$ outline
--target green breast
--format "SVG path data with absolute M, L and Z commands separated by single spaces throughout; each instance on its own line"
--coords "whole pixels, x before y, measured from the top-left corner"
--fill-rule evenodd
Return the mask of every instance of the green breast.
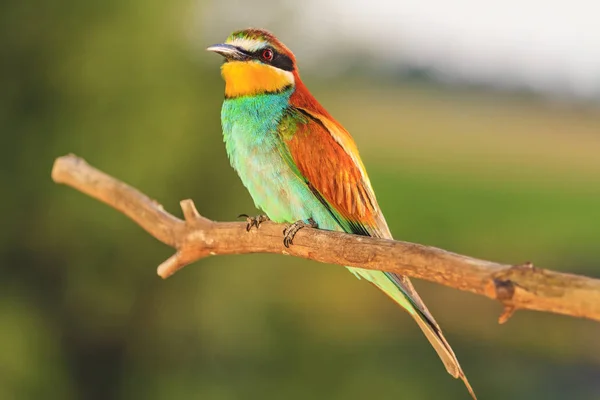
M 252 197 L 257 207 L 261 209 L 275 222 L 291 222 L 313 218 L 325 228 L 332 223 L 329 213 L 313 194 L 305 182 L 298 174 L 290 160 L 286 158 L 287 148 L 281 134 L 288 136 L 293 134 L 295 124 L 302 123 L 301 119 L 295 121 L 294 113 L 289 110 L 288 105 L 292 90 L 283 93 L 241 97 L 224 100 L 221 116 L 226 149 L 232 166 L 236 171 Z

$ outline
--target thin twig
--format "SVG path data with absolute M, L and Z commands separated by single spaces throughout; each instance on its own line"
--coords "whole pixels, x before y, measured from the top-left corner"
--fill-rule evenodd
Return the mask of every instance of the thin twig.
M 267 222 L 262 223 L 259 228 L 246 232 L 246 222 L 214 222 L 200 215 L 191 200 L 182 200 L 183 220 L 167 213 L 160 204 L 128 185 L 96 169 L 72 154 L 56 159 L 51 175 L 55 182 L 68 185 L 119 210 L 160 241 L 177 249 L 176 253 L 158 267 L 158 274 L 165 279 L 183 267 L 210 255 L 257 253 L 273 253 L 290 255 L 322 262 L 375 270 L 384 270 L 430 281 L 497 300 L 505 306 L 499 322 L 503 323 L 518 309 L 536 310 L 592 319 L 600 322 L 600 280 L 578 275 L 561 273 L 534 267 L 531 263 L 515 266 L 476 259 L 432 247 L 405 242 L 374 238 L 309 228 L 301 229 L 294 239 L 294 244 L 289 248 L 284 247 L 282 232 L 284 225 Z

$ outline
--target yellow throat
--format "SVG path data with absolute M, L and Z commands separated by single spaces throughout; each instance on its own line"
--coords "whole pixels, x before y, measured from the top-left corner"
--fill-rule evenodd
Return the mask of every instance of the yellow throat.
M 286 87 L 294 84 L 294 76 L 292 72 L 286 71 L 267 65 L 252 61 L 230 61 L 223 64 L 221 70 L 222 75 L 226 83 L 225 94 L 229 98 L 259 94 L 267 92 L 276 92 L 281 90 Z

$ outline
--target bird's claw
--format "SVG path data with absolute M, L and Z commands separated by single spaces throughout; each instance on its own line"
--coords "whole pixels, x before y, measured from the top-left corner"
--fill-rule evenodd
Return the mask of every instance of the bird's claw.
M 293 244 L 293 240 L 297 232 L 301 229 L 306 227 L 317 228 L 318 224 L 311 218 L 309 218 L 308 223 L 301 220 L 297 221 L 286 227 L 283 231 L 284 238 L 283 241 L 285 247 L 288 248 Z
M 266 215 L 258 215 L 254 217 L 250 217 L 249 215 L 245 214 L 241 214 L 237 217 L 240 218 L 245 218 L 247 222 L 246 231 L 249 232 L 254 225 L 257 229 L 258 229 L 263 222 L 268 221 L 270 220 L 268 216 Z

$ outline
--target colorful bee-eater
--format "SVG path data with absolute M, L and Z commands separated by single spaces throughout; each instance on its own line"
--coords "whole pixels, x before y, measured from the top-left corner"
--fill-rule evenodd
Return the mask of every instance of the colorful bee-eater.
M 272 221 L 283 223 L 296 223 L 286 235 L 284 242 L 289 245 L 297 228 L 309 224 L 323 229 L 342 231 L 355 234 L 392 239 L 391 234 L 377 201 L 355 143 L 350 135 L 321 105 L 310 93 L 300 78 L 293 53 L 271 33 L 258 29 L 248 29 L 232 33 L 223 44 L 211 45 L 207 50 L 221 54 L 226 59 L 221 69 L 225 84 L 225 96 L 221 116 L 224 139 L 231 164 L 252 196 L 257 208 L 262 209 Z M 456 378 L 461 378 L 474 398 L 474 393 L 452 349 L 444 337 L 440 328 L 407 277 L 387 272 L 349 268 L 353 274 L 372 283 L 407 311 L 415 320 L 440 357 L 449 373 Z M 261 219 L 251 221 L 258 226 Z

